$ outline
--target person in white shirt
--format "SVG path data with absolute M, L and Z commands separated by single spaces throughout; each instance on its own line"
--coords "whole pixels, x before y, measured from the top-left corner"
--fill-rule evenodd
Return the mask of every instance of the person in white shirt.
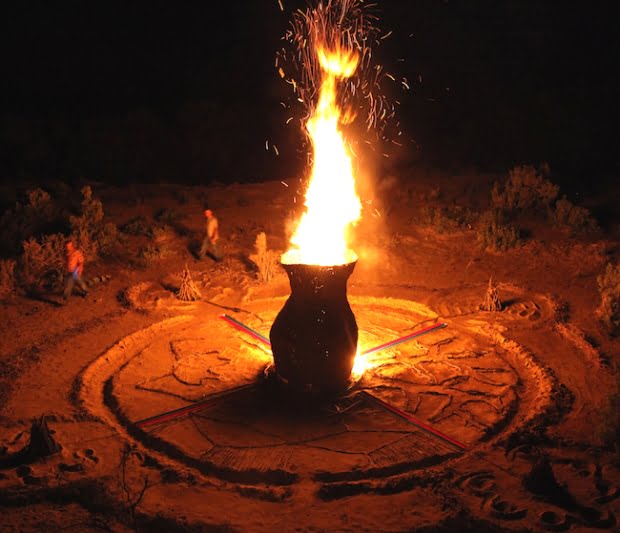
M 219 225 L 218 220 L 211 209 L 206 209 L 204 213 L 206 220 L 206 227 L 205 225 L 206 234 L 199 253 L 199 257 L 202 261 L 207 253 L 210 255 L 217 261 L 221 261 L 222 256 L 218 241 L 219 241 Z

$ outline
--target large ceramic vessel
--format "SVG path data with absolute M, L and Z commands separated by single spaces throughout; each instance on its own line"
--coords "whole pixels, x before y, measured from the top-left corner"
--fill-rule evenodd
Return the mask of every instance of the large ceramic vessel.
M 282 264 L 290 279 L 291 295 L 278 315 L 270 331 L 270 338 L 276 371 L 280 380 L 295 390 L 330 394 L 339 392 L 347 388 L 356 355 L 358 336 L 356 320 L 347 300 L 347 281 L 354 269 L 356 262 L 342 265 L 324 266 L 297 264 Z

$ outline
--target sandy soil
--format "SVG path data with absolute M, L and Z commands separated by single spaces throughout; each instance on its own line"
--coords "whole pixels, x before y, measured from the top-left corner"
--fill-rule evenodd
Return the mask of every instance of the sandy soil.
M 179 211 L 165 255 L 143 267 L 132 266 L 121 257 L 87 265 L 87 278 L 109 273 L 110 279 L 94 285 L 87 299 L 74 296 L 66 307 L 58 305 L 60 295 L 50 294 L 38 300 L 17 297 L 1 305 L 0 530 L 5 531 L 73 530 L 250 531 L 614 531 L 620 511 L 620 464 L 617 454 L 603 446 L 602 429 L 610 423 L 607 407 L 620 354 L 620 340 L 608 337 L 593 316 L 599 301 L 595 278 L 618 252 L 614 226 L 603 237 L 577 239 L 534 222 L 525 244 L 502 254 L 480 250 L 472 228 L 442 233 L 415 223 L 419 205 L 474 205 L 479 200 L 460 193 L 464 182 L 487 192 L 492 176 L 422 176 L 405 192 L 377 196 L 358 235 L 360 260 L 349 282 L 349 299 L 360 330 L 360 348 L 367 349 L 432 323 L 446 322 L 448 327 L 376 354 L 371 367 L 344 396 L 308 409 L 282 395 L 264 375 L 272 360 L 268 346 L 227 325 L 220 317 L 224 312 L 266 335 L 290 290 L 283 271 L 267 284 L 261 284 L 249 259 L 257 232 L 266 231 L 270 248 L 284 250 L 286 225 L 297 208 L 297 181 L 187 189 L 163 186 L 97 190 L 112 221 L 121 224 L 140 214 L 148 218 L 164 206 Z M 206 198 L 216 210 L 223 233 L 224 262 L 197 261 L 192 254 L 202 233 L 201 207 Z M 9 460 L 27 445 L 32 421 L 44 415 L 62 451 L 21 465 Z M 186 303 L 175 299 L 174 287 L 185 264 L 203 293 L 201 301 Z M 479 310 L 490 275 L 496 280 L 505 309 L 497 314 Z M 217 398 L 188 414 L 153 425 L 144 425 L 147 418 L 207 399 Z M 383 408 L 372 397 L 384 401 L 460 443 L 462 448 Z M 138 247 L 141 240 L 131 237 L 126 247 Z

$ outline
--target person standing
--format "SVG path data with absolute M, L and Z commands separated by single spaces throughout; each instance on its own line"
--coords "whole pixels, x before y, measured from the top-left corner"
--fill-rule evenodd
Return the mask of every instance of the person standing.
M 73 291 L 74 286 L 77 284 L 85 296 L 88 294 L 88 290 L 82 278 L 84 263 L 84 257 L 81 251 L 75 247 L 72 241 L 66 242 L 66 271 L 64 283 L 64 301 L 67 302 Z
M 211 209 L 206 209 L 204 213 L 206 220 L 206 234 L 199 253 L 199 259 L 203 260 L 207 253 L 213 257 L 218 262 L 221 260 L 222 256 L 218 241 L 219 241 L 219 225 L 218 220 Z

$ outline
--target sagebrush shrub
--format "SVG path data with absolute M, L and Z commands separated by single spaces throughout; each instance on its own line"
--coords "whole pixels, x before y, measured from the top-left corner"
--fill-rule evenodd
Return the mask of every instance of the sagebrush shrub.
M 18 252 L 22 241 L 32 237 L 37 237 L 41 234 L 46 232 L 59 215 L 59 211 L 54 204 L 50 195 L 44 190 L 38 188 L 27 192 L 27 200 L 23 203 L 17 202 L 13 208 L 5 211 L 0 218 L 0 245 L 4 250 L 13 254 Z
M 16 287 L 15 271 L 16 267 L 16 261 L 11 259 L 0 259 L 0 299 L 6 297 L 14 292 Z
M 586 208 L 575 205 L 564 197 L 557 201 L 552 212 L 552 218 L 555 225 L 560 228 L 569 230 L 571 234 L 586 234 L 598 231 L 598 225 L 596 221 L 592 216 L 590 211 Z
M 103 206 L 101 201 L 93 197 L 91 188 L 86 186 L 82 189 L 81 216 L 70 216 L 70 223 L 73 237 L 76 241 L 76 245 L 80 248 L 86 257 L 91 258 L 95 257 L 98 253 L 107 253 L 118 241 L 118 230 L 115 225 L 104 221 L 104 213 Z
M 164 241 L 156 244 L 149 244 L 139 250 L 137 258 L 137 263 L 143 267 L 149 267 L 154 261 L 172 256 L 175 252 L 168 242 Z
M 477 233 L 477 239 L 482 248 L 490 248 L 496 251 L 505 251 L 516 246 L 520 243 L 520 238 L 519 231 L 514 227 L 502 224 L 502 219 L 501 214 L 496 211 L 486 211 L 480 218 Z
M 496 181 L 491 192 L 491 200 L 493 208 L 504 209 L 510 211 L 526 210 L 540 208 L 548 208 L 556 198 L 559 192 L 559 187 L 544 177 L 545 173 L 542 169 L 536 170 L 533 166 L 524 165 L 515 167 L 509 171 L 509 175 L 505 184 L 501 185 Z
M 604 445 L 611 448 L 615 448 L 616 454 L 620 454 L 620 372 L 616 377 L 615 390 L 609 396 L 603 410 L 602 423 L 600 429 L 601 437 Z
M 33 238 L 23 242 L 23 252 L 19 260 L 18 269 L 16 276 L 27 289 L 35 289 L 45 287 L 56 288 L 60 286 L 64 277 L 65 265 L 65 246 L 68 238 L 61 234 L 44 235 L 40 240 Z
M 185 216 L 180 212 L 174 209 L 165 208 L 158 211 L 155 215 L 155 219 L 162 224 L 173 225 Z
M 150 237 L 154 236 L 153 235 L 153 226 L 144 216 L 140 215 L 131 219 L 121 227 L 121 232 L 131 235 L 142 235 Z
M 429 226 L 439 233 L 454 231 L 471 226 L 475 218 L 474 214 L 468 209 L 460 207 L 423 207 L 420 213 L 420 222 L 425 225 Z
M 156 244 L 169 243 L 176 240 L 176 235 L 174 231 L 170 226 L 164 225 L 157 225 L 152 227 L 152 239 Z
M 603 324 L 610 333 L 615 334 L 620 333 L 620 265 L 613 265 L 609 262 L 606 267 L 605 272 L 597 277 L 597 281 L 598 289 L 601 299 L 600 305 L 597 309 L 597 315 Z
M 174 195 L 177 200 L 179 204 L 184 205 L 188 204 L 192 198 L 192 195 L 190 191 L 186 189 L 176 189 Z

